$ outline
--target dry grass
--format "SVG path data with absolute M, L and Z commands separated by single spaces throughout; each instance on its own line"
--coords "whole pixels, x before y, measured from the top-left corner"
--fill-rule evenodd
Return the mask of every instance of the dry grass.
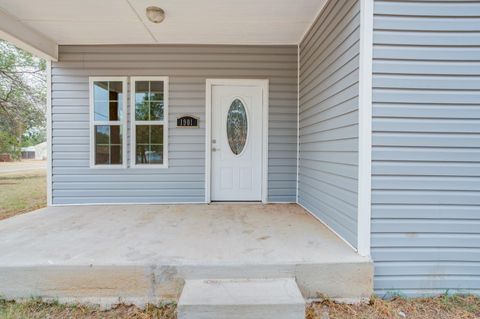
M 61 319 L 65 318 L 76 319 L 111 319 L 115 318 L 122 319 L 176 319 L 176 308 L 174 304 L 158 306 L 148 306 L 144 309 L 140 309 L 134 306 L 119 305 L 115 308 L 108 310 L 102 310 L 96 307 L 75 305 L 65 305 L 57 303 L 45 303 L 38 300 L 32 300 L 22 303 L 9 302 L 0 300 L 0 319 L 21 319 L 25 318 L 34 319 Z
M 0 175 L 0 220 L 11 217 L 18 214 L 31 211 L 46 206 L 46 173 L 44 169 L 31 170 L 33 171 L 4 174 Z
M 307 319 L 348 319 L 352 318 L 365 319 L 398 319 L 404 318 L 427 319 L 469 319 L 480 318 L 480 298 L 469 295 L 446 295 L 430 298 L 424 298 L 408 299 L 398 297 L 388 301 L 377 298 L 372 298 L 369 304 L 351 305 L 338 304 L 328 300 L 311 305 L 307 310 Z
M 338 304 L 328 300 L 312 304 L 307 309 L 306 319 L 400 319 L 404 318 L 425 319 L 469 319 L 480 318 L 480 298 L 474 296 L 447 295 L 431 298 L 422 298 L 414 299 L 396 298 L 388 301 L 374 298 L 368 304 L 354 305 Z M 0 319 L 12 319 L 27 318 L 38 319 L 42 318 L 57 319 L 63 318 L 82 319 L 116 318 L 149 319 L 176 319 L 176 308 L 174 304 L 158 306 L 149 306 L 144 309 L 140 309 L 134 306 L 121 305 L 111 310 L 103 311 L 96 307 L 64 305 L 57 303 L 46 303 L 33 299 L 24 303 L 9 302 L 0 300 Z

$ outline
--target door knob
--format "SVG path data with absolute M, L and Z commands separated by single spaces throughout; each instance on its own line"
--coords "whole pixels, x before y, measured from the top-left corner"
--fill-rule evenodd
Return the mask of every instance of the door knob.
M 214 147 L 213 146 L 212 151 L 220 151 L 220 149 Z

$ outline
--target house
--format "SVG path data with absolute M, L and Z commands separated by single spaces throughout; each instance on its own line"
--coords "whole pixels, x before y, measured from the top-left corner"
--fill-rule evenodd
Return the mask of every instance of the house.
M 97 222 L 77 242 L 82 250 L 65 252 L 61 272 L 69 265 L 77 267 L 111 253 L 103 241 L 133 238 L 135 244 L 125 256 L 149 256 L 157 251 L 152 242 L 157 238 L 144 232 L 130 238 L 129 227 L 152 227 L 144 223 L 161 215 L 131 221 L 140 211 L 168 209 L 164 221 L 179 240 L 189 240 L 190 249 L 183 246 L 170 254 L 188 264 L 172 268 L 150 264 L 152 278 L 183 287 L 183 303 L 198 298 L 198 291 L 215 290 L 206 278 L 263 278 L 275 270 L 258 266 L 227 274 L 212 261 L 228 263 L 231 271 L 247 263 L 240 258 L 261 250 L 263 260 L 278 261 L 282 271 L 276 277 L 293 277 L 307 299 L 324 292 L 340 299 L 367 297 L 372 290 L 381 297 L 395 292 L 411 296 L 449 292 L 480 292 L 480 5 L 477 1 L 316 0 L 194 1 L 53 1 L 1 0 L 0 32 L 12 42 L 48 59 L 49 147 L 48 199 L 50 208 L 31 216 L 40 224 L 57 230 L 55 246 L 76 233 L 46 219 L 88 216 L 117 226 L 100 227 Z M 12 266 L 35 264 L 17 254 L 9 258 L 9 278 L 24 278 L 21 271 Z M 299 255 L 305 251 L 346 254 L 320 263 Z M 7 236 L 13 225 L 29 228 L 26 217 L 0 224 L 0 236 Z M 95 282 L 126 270 L 113 270 L 106 259 L 104 268 L 88 280 Z M 34 285 L 26 279 L 17 292 L 0 285 L 0 293 L 22 296 Z M 260 230 L 267 232 L 245 250 L 236 250 Z M 199 255 L 195 272 L 181 253 Z M 242 291 L 245 282 L 228 283 L 225 290 Z M 309 214 L 307 223 L 292 220 L 296 211 Z M 322 228 L 324 239 L 301 242 Z M 58 287 L 41 280 L 54 274 L 47 272 L 34 286 Z M 247 206 L 230 202 L 260 202 L 279 205 Z M 299 231 L 285 239 L 287 224 Z M 268 239 L 284 238 L 267 250 Z M 122 294 L 119 283 L 108 298 Z M 229 201 L 227 207 L 201 204 Z M 259 283 L 287 288 L 295 284 Z M 231 228 L 223 228 L 227 210 Z M 228 248 L 221 257 L 210 252 Z M 97 239 L 95 244 L 84 244 L 91 236 Z M 235 232 L 238 222 L 249 226 Z M 160 222 L 157 235 L 166 236 Z M 80 229 L 89 222 L 78 218 Z M 291 272 L 293 263 L 303 270 Z M 138 204 L 171 204 L 164 207 Z M 0 243 L 0 251 L 12 247 Z M 190 215 L 184 208 L 200 212 Z M 58 288 L 60 295 L 71 290 Z
M 37 144 L 34 146 L 35 152 L 35 159 L 38 160 L 46 160 L 47 158 L 47 144 L 46 142 L 42 142 L 42 143 Z

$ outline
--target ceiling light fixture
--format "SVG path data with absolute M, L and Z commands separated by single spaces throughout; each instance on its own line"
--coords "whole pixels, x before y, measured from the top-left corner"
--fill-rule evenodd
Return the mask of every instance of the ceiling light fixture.
M 146 15 L 149 20 L 154 23 L 160 23 L 164 20 L 165 16 L 165 11 L 161 8 L 154 6 L 148 6 L 146 10 Z

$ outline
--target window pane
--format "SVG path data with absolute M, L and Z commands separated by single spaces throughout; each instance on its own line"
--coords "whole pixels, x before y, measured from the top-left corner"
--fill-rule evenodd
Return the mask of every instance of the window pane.
M 95 145 L 104 144 L 108 145 L 109 143 L 110 130 L 108 125 L 96 125 L 95 128 Z
M 119 145 L 113 145 L 110 147 L 111 155 L 110 153 L 111 159 L 111 164 L 122 164 L 122 147 Z
M 163 96 L 164 88 L 163 81 L 151 81 L 150 84 L 150 100 L 153 101 L 163 101 Z
M 136 164 L 144 164 L 148 163 L 147 159 L 148 149 L 148 145 L 138 145 L 137 143 L 136 148 Z
M 136 81 L 135 84 L 135 102 L 137 103 L 141 103 L 149 100 L 148 98 L 149 86 L 149 82 L 147 81 Z
M 94 120 L 107 121 L 109 120 L 109 106 L 108 101 L 94 101 Z
M 135 81 L 135 121 L 163 121 L 164 119 L 164 81 Z M 163 146 L 164 142 L 163 129 L 163 125 L 143 125 L 139 122 L 137 122 L 135 129 L 136 138 L 135 143 L 135 158 L 136 164 L 163 164 Z
M 147 125 L 137 125 L 136 128 L 136 143 L 139 144 L 149 144 L 149 126 Z
M 164 100 L 164 96 L 163 93 L 158 93 L 158 92 L 156 93 L 152 92 L 151 95 L 151 101 L 162 101 Z
M 163 112 L 163 102 L 150 102 L 150 120 L 162 120 L 164 119 Z
M 122 111 L 123 107 L 123 100 L 124 94 L 122 81 L 94 81 L 93 86 L 93 109 L 95 121 L 121 121 L 124 115 Z M 123 134 L 121 125 L 94 125 L 94 150 L 95 164 L 101 165 L 118 164 L 122 164 L 122 136 Z
M 150 140 L 151 144 L 163 144 L 163 125 L 151 125 L 150 128 Z
M 98 144 L 95 148 L 95 164 L 109 164 L 109 146 L 98 146 Z
M 138 120 L 149 120 L 149 102 L 138 102 L 140 103 L 136 103 L 135 112 L 135 119 Z
M 106 164 L 122 164 L 122 127 L 119 125 L 95 125 L 95 164 Z
M 99 81 L 95 81 L 94 84 L 94 100 L 99 101 L 108 101 L 108 82 L 104 81 L 100 82 Z
M 123 114 L 123 99 L 120 99 L 118 102 L 118 116 L 119 120 L 122 120 L 124 115 Z
M 163 146 L 159 145 L 137 145 L 136 148 L 136 164 L 163 164 Z
M 123 115 L 122 112 L 123 99 L 122 98 L 123 94 L 122 93 L 122 82 L 116 81 L 111 82 L 103 81 L 101 82 L 94 82 L 94 119 L 102 121 L 114 121 L 121 120 Z
M 122 82 L 118 81 L 112 81 L 110 82 L 109 83 L 109 100 L 112 101 L 117 101 L 122 99 L 123 93 L 122 95 L 123 91 Z
M 136 164 L 163 164 L 163 125 L 136 125 Z
M 163 162 L 163 145 L 152 145 L 150 149 L 150 151 L 148 155 L 148 160 L 150 164 L 162 164 Z
M 120 126 L 116 125 L 112 125 L 111 127 L 110 125 L 110 144 L 122 144 L 122 134 Z
M 116 121 L 120 120 L 120 112 L 119 105 L 117 101 L 113 101 L 115 102 L 110 102 L 109 115 L 109 120 L 112 121 Z
M 239 99 L 235 99 L 232 103 L 229 109 L 227 116 L 226 125 L 228 141 L 231 150 L 235 155 L 239 155 L 243 150 L 245 146 L 247 138 L 248 129 L 247 116 L 246 110 L 243 104 Z

